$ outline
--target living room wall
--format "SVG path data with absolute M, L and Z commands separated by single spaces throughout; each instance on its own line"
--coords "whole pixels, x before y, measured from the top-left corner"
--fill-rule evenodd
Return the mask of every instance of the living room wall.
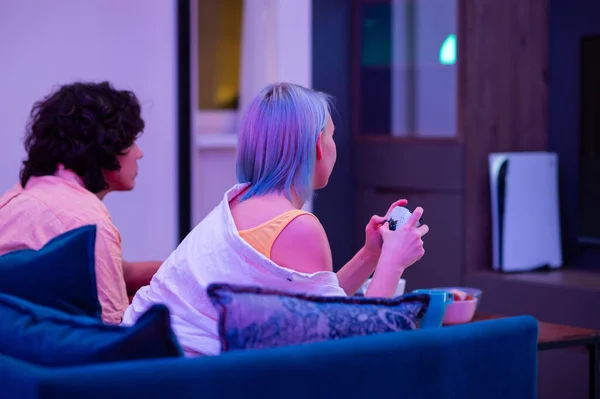
M 0 153 L 0 193 L 17 183 L 21 162 L 25 156 L 22 143 L 28 114 L 34 102 L 46 95 L 57 85 L 79 80 L 110 80 L 118 88 L 133 90 L 141 101 L 147 129 L 138 141 L 145 157 L 141 160 L 136 190 L 126 193 L 113 193 L 107 196 L 106 203 L 123 239 L 124 257 L 128 260 L 164 260 L 178 243 L 177 224 L 177 175 L 176 156 L 177 134 L 177 77 L 176 2 L 172 0 L 149 2 L 142 0 L 64 0 L 57 2 L 49 2 L 30 0 L 11 0 L 0 2 L 0 75 L 2 122 Z

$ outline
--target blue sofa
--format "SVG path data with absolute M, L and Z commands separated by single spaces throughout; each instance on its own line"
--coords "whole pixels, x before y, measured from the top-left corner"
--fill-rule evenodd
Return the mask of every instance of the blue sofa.
M 162 305 L 154 305 L 130 327 L 107 326 L 100 321 L 100 305 L 96 288 L 94 245 L 96 226 L 84 226 L 55 238 L 38 251 L 22 250 L 0 256 L 0 399 L 69 398 L 247 398 L 358 398 L 442 398 L 531 399 L 536 397 L 537 363 L 537 321 L 526 316 L 481 322 L 451 327 L 394 332 L 269 349 L 235 350 L 213 357 L 185 359 L 171 328 L 168 309 Z
M 181 358 L 124 362 L 68 368 L 43 368 L 0 354 L 0 398 L 100 398 L 104 399 L 125 398 L 305 398 L 311 399 L 322 398 L 402 398 L 419 399 L 442 398 L 529 399 L 536 398 L 537 376 L 537 322 L 528 315 L 449 327 L 384 334 L 273 349 L 233 352 L 214 357 L 190 359 Z

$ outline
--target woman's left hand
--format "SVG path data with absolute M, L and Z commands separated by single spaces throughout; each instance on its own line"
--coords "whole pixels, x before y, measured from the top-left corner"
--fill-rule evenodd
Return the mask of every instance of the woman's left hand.
M 381 234 L 379 231 L 379 227 L 389 218 L 389 215 L 394 208 L 398 206 L 406 206 L 408 202 L 406 199 L 400 199 L 392 204 L 384 217 L 373 215 L 365 229 L 366 236 L 364 248 L 365 252 L 376 259 L 378 259 L 380 255 L 383 242 Z

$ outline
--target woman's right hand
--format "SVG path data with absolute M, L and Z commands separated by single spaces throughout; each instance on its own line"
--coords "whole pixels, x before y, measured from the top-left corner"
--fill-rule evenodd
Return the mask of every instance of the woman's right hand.
M 404 270 L 422 258 L 424 254 L 424 250 L 422 238 L 429 230 L 427 225 L 418 226 L 420 220 L 423 214 L 423 208 L 417 207 L 412 214 L 408 221 L 398 229 L 394 231 L 390 231 L 388 223 L 384 223 L 380 228 L 380 231 L 383 241 L 382 251 L 381 256 L 388 260 L 387 265 L 394 266 Z
M 371 297 L 386 297 L 388 298 L 393 296 L 404 270 L 420 259 L 424 255 L 424 251 L 422 237 L 427 233 L 429 229 L 427 225 L 418 226 L 419 221 L 423 213 L 423 208 L 417 207 L 407 222 L 395 231 L 391 231 L 388 224 L 384 223 L 379 229 L 381 234 L 383 243 L 381 253 L 371 282 L 366 292 L 366 296 Z

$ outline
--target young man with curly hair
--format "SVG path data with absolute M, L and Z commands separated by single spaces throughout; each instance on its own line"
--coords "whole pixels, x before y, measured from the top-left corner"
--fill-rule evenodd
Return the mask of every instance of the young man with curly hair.
M 26 248 L 39 249 L 51 239 L 74 228 L 92 224 L 97 226 L 96 251 L 96 273 L 99 299 L 102 306 L 102 321 L 118 325 L 129 302 L 128 297 L 141 286 L 147 285 L 161 263 L 157 262 L 128 263 L 122 260 L 121 237 L 101 199 L 110 191 L 128 191 L 134 188 L 138 167 L 138 161 L 143 155 L 136 142 L 145 125 L 138 100 L 133 92 L 115 89 L 107 82 L 97 83 L 75 83 L 62 86 L 33 106 L 25 140 L 27 156 L 21 168 L 20 183 L 0 198 L 0 254 Z

